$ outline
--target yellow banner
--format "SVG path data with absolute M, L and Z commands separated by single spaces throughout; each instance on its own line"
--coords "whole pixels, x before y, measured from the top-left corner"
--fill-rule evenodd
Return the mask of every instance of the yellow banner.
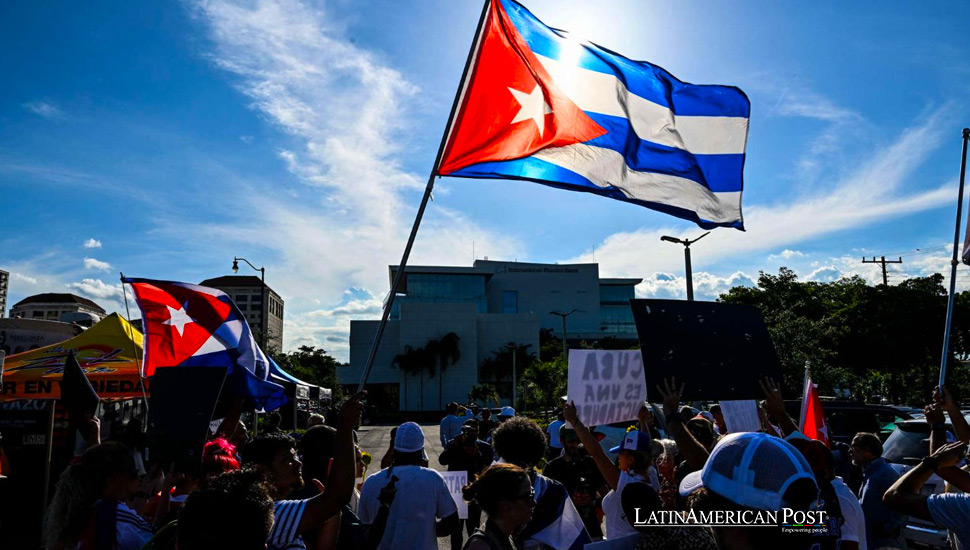
M 91 328 L 74 338 L 55 344 L 7 357 L 3 367 L 1 400 L 32 399 L 56 399 L 60 397 L 60 385 L 66 358 L 73 351 L 95 390 L 102 399 L 121 399 L 142 396 L 142 381 L 139 374 L 141 361 L 143 357 L 143 335 L 117 314 L 112 314 Z

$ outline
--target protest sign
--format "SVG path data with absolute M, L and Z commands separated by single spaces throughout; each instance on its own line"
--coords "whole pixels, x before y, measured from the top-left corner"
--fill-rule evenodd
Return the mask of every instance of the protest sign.
M 663 380 L 673 376 L 679 383 L 686 382 L 682 401 L 760 398 L 758 380 L 765 377 L 781 380 L 781 365 L 759 310 L 752 306 L 711 302 L 648 299 L 644 300 L 630 300 L 640 342 L 648 387 L 662 386 Z
M 760 419 L 758 413 L 757 402 L 754 400 L 723 400 L 719 402 L 726 427 L 729 433 L 750 432 L 755 432 L 760 431 L 761 427 Z
M 442 476 L 457 506 L 460 519 L 468 519 L 468 510 L 467 503 L 464 499 L 462 493 L 462 488 L 468 484 L 467 477 L 467 472 L 463 471 L 448 471 L 444 472 L 439 472 Z
M 647 397 L 643 362 L 639 351 L 594 350 L 570 350 L 569 354 L 567 399 L 576 405 L 579 419 L 588 426 L 602 425 L 636 419 L 639 410 Z

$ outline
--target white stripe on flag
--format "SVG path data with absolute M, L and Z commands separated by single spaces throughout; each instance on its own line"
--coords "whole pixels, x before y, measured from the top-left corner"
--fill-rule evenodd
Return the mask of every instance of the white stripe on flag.
M 546 57 L 536 55 L 556 83 L 581 110 L 628 119 L 637 135 L 643 140 L 688 151 L 695 154 L 744 154 L 746 146 L 748 119 L 743 117 L 677 116 L 667 108 L 629 92 L 624 84 L 616 76 L 586 69 Z
M 702 185 L 689 179 L 663 174 L 630 170 L 620 153 L 609 149 L 594 147 L 582 143 L 563 147 L 546 149 L 536 153 L 533 157 L 556 165 L 581 175 L 602 188 L 613 184 L 630 198 L 672 206 L 695 212 L 704 220 L 719 223 L 727 223 L 741 220 L 741 192 L 713 192 Z

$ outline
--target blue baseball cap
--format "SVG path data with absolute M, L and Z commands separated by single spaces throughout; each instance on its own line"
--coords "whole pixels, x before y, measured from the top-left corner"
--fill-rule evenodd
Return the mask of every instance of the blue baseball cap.
M 623 450 L 638 452 L 650 453 L 652 439 L 649 433 L 637 430 L 632 430 L 627 433 L 619 446 L 610 449 L 610 453 L 616 453 Z

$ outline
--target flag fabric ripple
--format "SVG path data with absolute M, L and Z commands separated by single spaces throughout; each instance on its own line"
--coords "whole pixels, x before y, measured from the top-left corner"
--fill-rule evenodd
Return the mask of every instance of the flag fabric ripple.
M 269 410 L 277 408 L 286 402 L 283 387 L 271 381 L 269 360 L 256 343 L 244 316 L 229 297 L 220 290 L 188 283 L 126 278 L 122 281 L 131 285 L 142 314 L 145 341 L 144 376 L 152 376 L 156 369 L 175 366 L 228 367 L 227 380 L 235 394 L 251 398 L 256 406 Z
M 569 190 L 589 192 L 658 210 L 694 222 L 704 228 L 731 227 L 743 230 L 741 199 L 750 102 L 740 89 L 730 86 L 687 84 L 656 65 L 629 59 L 597 45 L 572 38 L 568 33 L 547 27 L 522 6 L 511 0 L 491 0 L 483 27 L 472 49 L 472 63 L 460 90 L 459 108 L 449 125 L 446 146 L 435 173 L 458 177 L 522 179 Z

